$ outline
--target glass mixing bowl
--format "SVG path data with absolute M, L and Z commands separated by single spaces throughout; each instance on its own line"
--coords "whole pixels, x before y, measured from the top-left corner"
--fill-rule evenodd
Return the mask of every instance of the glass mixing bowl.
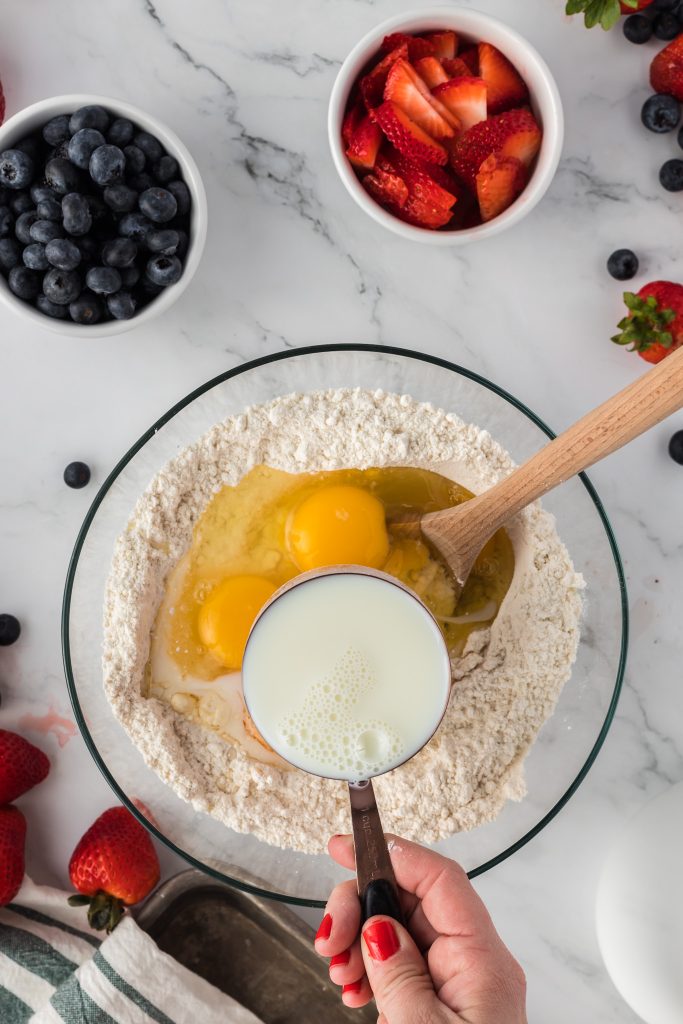
M 184 801 L 150 769 L 114 715 L 104 693 L 101 675 L 102 615 L 105 583 L 116 538 L 124 530 L 137 499 L 154 475 L 176 454 L 225 417 L 287 393 L 353 386 L 403 393 L 452 412 L 490 432 L 520 463 L 554 436 L 541 420 L 504 390 L 469 371 L 440 359 L 404 350 L 374 346 L 335 345 L 300 349 L 246 363 L 208 382 L 175 405 L 142 436 L 112 471 L 92 504 L 77 539 L 66 582 L 62 627 L 65 670 L 76 718 L 95 761 L 118 796 L 154 835 L 197 867 L 227 883 L 271 897 L 310 906 L 322 906 L 333 884 L 349 875 L 324 856 L 283 851 L 246 835 L 238 834 Z M 543 727 L 526 761 L 527 795 L 520 803 L 508 802 L 495 821 L 437 844 L 437 849 L 459 861 L 473 877 L 489 869 L 522 847 L 562 809 L 588 772 L 611 724 L 622 683 L 627 643 L 627 603 L 624 576 L 614 536 L 598 496 L 586 476 L 572 478 L 543 501 L 556 517 L 559 533 L 587 584 L 585 617 L 576 663 L 554 714 Z

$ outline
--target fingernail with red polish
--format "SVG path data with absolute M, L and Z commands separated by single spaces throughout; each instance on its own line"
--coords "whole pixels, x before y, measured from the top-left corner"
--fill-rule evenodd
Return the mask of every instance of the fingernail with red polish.
M 350 950 L 347 949 L 333 956 L 330 960 L 329 967 L 331 968 L 339 966 L 344 966 L 348 964 L 350 960 Z
M 332 918 L 330 914 L 325 914 L 320 925 L 315 937 L 315 941 L 320 940 L 326 940 L 330 937 L 332 925 Z
M 370 957 L 377 961 L 385 961 L 392 957 L 398 950 L 400 946 L 396 931 L 390 921 L 379 921 L 367 927 L 362 934 Z
M 343 985 L 342 990 L 342 994 L 351 993 L 357 994 L 361 991 L 362 983 L 362 979 L 357 981 Z

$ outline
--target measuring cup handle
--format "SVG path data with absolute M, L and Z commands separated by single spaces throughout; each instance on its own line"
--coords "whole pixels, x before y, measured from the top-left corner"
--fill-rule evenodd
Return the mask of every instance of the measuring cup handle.
M 367 780 L 356 783 L 349 783 L 349 790 L 354 841 L 358 890 L 361 907 L 362 922 L 377 914 L 389 916 L 403 925 L 404 919 L 400 904 L 399 893 L 371 781 Z

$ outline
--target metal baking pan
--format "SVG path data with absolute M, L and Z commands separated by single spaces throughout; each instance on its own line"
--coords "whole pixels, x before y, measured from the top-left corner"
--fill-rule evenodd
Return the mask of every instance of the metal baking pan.
M 242 892 L 209 879 L 199 871 L 187 870 L 173 877 L 159 887 L 136 916 L 137 923 L 148 932 L 162 950 L 249 1009 L 266 1024 L 318 1024 L 322 1022 L 376 1022 L 377 1014 L 374 1003 L 361 1010 L 350 1010 L 341 1003 L 340 990 L 329 981 L 326 961 L 316 955 L 313 948 L 314 931 L 285 905 Z

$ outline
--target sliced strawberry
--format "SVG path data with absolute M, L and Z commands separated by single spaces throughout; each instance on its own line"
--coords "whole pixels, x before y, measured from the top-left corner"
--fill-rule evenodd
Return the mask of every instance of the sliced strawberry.
M 382 131 L 369 115 L 364 116 L 356 128 L 346 151 L 347 157 L 355 167 L 362 169 L 371 169 L 374 165 L 382 140 Z
M 483 79 L 472 77 L 459 77 L 437 86 L 433 91 L 433 95 L 443 103 L 459 120 L 464 130 L 468 129 L 482 121 L 486 120 L 487 114 L 487 87 Z
M 376 110 L 376 115 L 379 125 L 389 141 L 401 152 L 406 156 L 429 163 L 442 164 L 447 163 L 448 155 L 446 149 L 431 137 L 393 102 L 388 101 Z
M 454 58 L 457 52 L 458 44 L 456 33 L 450 30 L 425 34 L 424 38 L 433 46 L 435 56 L 441 59 L 445 58 L 450 59 Z
M 449 147 L 451 165 L 461 179 L 474 191 L 476 184 L 476 177 L 482 163 L 493 153 L 501 151 L 502 155 L 520 158 L 517 154 L 529 155 L 535 145 L 537 151 L 541 136 L 539 127 L 530 111 L 522 109 L 509 111 L 490 117 L 485 121 L 475 125 L 456 139 Z
M 528 91 L 524 81 L 508 59 L 498 50 L 489 43 L 479 43 L 479 75 L 486 82 L 488 91 L 488 112 L 494 114 L 520 105 L 528 100 Z
M 458 56 L 466 64 L 469 69 L 469 74 L 476 76 L 480 76 L 479 59 L 479 51 L 477 46 L 471 46 L 461 51 Z
M 397 215 L 403 220 L 415 226 L 432 229 L 443 227 L 451 221 L 453 215 L 452 211 L 411 196 L 403 208 L 396 211 Z
M 453 59 L 444 59 L 441 64 L 447 79 L 465 76 L 468 77 L 474 75 L 476 76 L 477 72 L 472 70 L 460 56 Z
M 385 37 L 381 45 L 381 52 L 387 52 L 403 45 L 407 46 L 409 59 L 413 61 L 417 60 L 425 56 L 434 55 L 434 47 L 427 39 L 417 36 L 413 36 L 403 33 L 394 33 Z
M 436 86 L 449 80 L 448 76 L 439 60 L 431 55 L 420 59 L 414 62 L 414 69 L 430 90 Z
M 511 205 L 525 187 L 528 175 L 524 164 L 513 157 L 507 157 L 492 153 L 482 164 L 476 178 L 476 187 L 481 215 L 484 223 L 496 217 Z
M 428 89 L 408 62 L 400 59 L 390 69 L 384 91 L 384 99 L 393 102 L 434 139 L 451 138 L 455 135 L 454 129 L 435 107 Z
M 408 199 L 409 191 L 407 184 L 400 176 L 387 168 L 377 165 L 372 173 L 364 177 L 362 183 L 368 192 L 383 206 L 403 208 Z
M 345 145 L 349 146 L 354 134 L 365 114 L 365 109 L 363 104 L 358 100 L 354 103 L 350 104 L 347 108 L 342 124 L 342 138 Z
M 395 150 L 390 150 L 382 153 L 378 159 L 377 167 L 384 170 L 391 175 L 398 176 L 405 184 L 410 197 L 446 209 L 451 209 L 457 200 L 457 186 L 452 192 L 437 182 L 435 172 L 437 168 L 419 164 L 407 158 Z
M 360 80 L 359 86 L 362 97 L 369 112 L 382 103 L 384 89 L 389 71 L 395 62 L 400 59 L 408 59 L 408 48 L 406 44 L 402 43 L 391 51 L 367 74 Z

